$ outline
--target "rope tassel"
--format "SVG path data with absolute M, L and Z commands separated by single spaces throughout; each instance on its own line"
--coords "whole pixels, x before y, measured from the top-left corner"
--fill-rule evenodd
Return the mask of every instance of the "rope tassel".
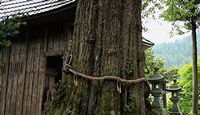
M 74 78 L 74 82 L 75 86 L 78 86 L 77 74 L 76 76 L 75 74 Z
M 117 90 L 120 94 L 121 92 L 121 83 L 117 81 Z

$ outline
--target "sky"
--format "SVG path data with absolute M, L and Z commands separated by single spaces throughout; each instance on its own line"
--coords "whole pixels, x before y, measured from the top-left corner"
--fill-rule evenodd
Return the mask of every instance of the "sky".
M 143 37 L 144 37 L 149 40 L 156 44 L 166 42 L 172 42 L 176 40 L 176 39 L 180 39 L 190 34 L 188 33 L 187 33 L 184 35 L 177 35 L 171 38 L 170 39 L 170 34 L 169 34 L 171 30 L 171 26 L 172 28 L 171 24 L 165 21 L 159 20 L 160 21 L 156 21 L 152 19 L 149 19 L 151 20 L 147 20 L 149 21 L 143 25 L 148 28 L 148 31 L 147 32 L 143 32 Z
M 184 38 L 185 37 L 191 34 L 189 33 L 187 33 L 183 35 L 177 35 L 170 38 L 170 33 L 172 26 L 170 23 L 162 20 L 156 20 L 158 21 L 151 19 L 149 19 L 147 23 L 144 24 L 144 26 L 145 26 L 149 29 L 147 30 L 149 31 L 145 32 L 142 33 L 143 37 L 144 37 L 149 40 L 156 44 L 162 43 L 165 42 L 172 42 L 178 39 Z

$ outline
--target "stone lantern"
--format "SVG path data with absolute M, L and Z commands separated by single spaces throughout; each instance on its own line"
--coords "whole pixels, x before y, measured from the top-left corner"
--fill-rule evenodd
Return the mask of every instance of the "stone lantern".
M 176 81 L 178 80 L 174 79 L 173 81 L 174 83 L 173 84 L 168 87 L 170 88 L 165 89 L 170 92 L 171 92 L 172 96 L 170 99 L 173 103 L 173 105 L 170 112 L 169 111 L 169 115 L 182 115 L 182 113 L 180 111 L 179 104 L 178 106 L 179 96 L 179 92 L 181 91 L 181 87 L 177 85 Z
M 164 110 L 163 104 L 161 98 L 163 96 L 164 92 L 160 86 L 159 84 L 163 83 L 164 79 L 164 77 L 157 71 L 160 69 L 156 68 L 155 69 L 153 76 L 148 79 L 148 80 L 152 86 L 151 93 L 154 98 L 153 102 L 152 103 L 152 108 L 159 112 L 160 114 L 161 115 L 165 115 L 167 114 L 165 108 Z

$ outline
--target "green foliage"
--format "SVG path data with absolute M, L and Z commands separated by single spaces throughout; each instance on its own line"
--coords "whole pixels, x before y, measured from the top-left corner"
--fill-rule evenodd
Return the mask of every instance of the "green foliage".
M 142 10 L 141 8 L 142 12 L 142 17 L 143 19 L 153 17 L 151 18 L 155 18 L 156 11 L 159 10 L 163 9 L 164 7 L 161 2 L 160 0 L 142 0 L 142 8 L 141 6 Z
M 62 81 L 59 82 L 59 86 L 55 93 L 54 98 L 53 100 L 47 100 L 46 104 L 45 105 L 45 115 L 62 115 L 64 113 L 72 115 L 77 115 L 77 109 L 78 105 L 80 102 L 80 98 L 76 97 L 79 96 L 74 93 L 69 97 L 68 98 L 69 87 L 71 88 L 68 83 L 70 82 L 67 81 L 69 77 L 73 77 L 69 75 L 65 75 L 62 80 Z M 68 99 L 68 103 L 67 101 Z
M 14 15 L 15 16 L 11 16 L 13 17 L 11 18 L 4 19 L 0 21 L 0 47 L 6 47 L 10 46 L 13 39 L 17 37 L 16 36 L 19 34 L 20 28 L 21 26 L 27 24 L 22 20 L 26 17 L 22 16 Z
M 183 89 L 180 95 L 180 102 L 179 104 L 182 112 L 186 115 L 192 115 L 191 111 L 192 105 L 192 72 L 192 65 L 190 64 L 186 64 L 180 69 L 180 71 L 178 67 L 170 67 L 166 68 L 162 66 L 161 65 L 160 73 L 169 80 L 171 81 L 173 78 L 177 78 L 179 82 L 178 82 L 179 84 L 182 88 Z M 148 49 L 146 52 L 146 63 L 147 63 L 151 65 L 155 65 L 153 53 L 152 49 Z M 200 59 L 199 57 L 198 64 L 198 76 L 200 76 Z M 170 109 L 172 105 L 171 101 L 168 100 L 168 109 Z M 157 113 L 151 112 L 153 113 L 148 113 L 151 115 L 151 114 L 155 115 Z M 147 66 L 151 68 L 155 66 L 148 66 L 147 64 Z M 153 70 L 151 70 L 151 73 L 153 73 Z M 200 91 L 200 86 L 199 89 Z M 149 74 L 148 76 L 150 76 Z M 199 82 L 200 84 L 200 81 Z M 200 99 L 199 100 L 200 102 Z
M 5 66 L 0 64 L 0 69 L 4 69 L 5 67 Z
M 190 17 L 195 16 L 199 13 L 197 12 L 193 12 L 190 10 L 195 9 L 198 7 L 196 3 L 194 2 L 197 0 L 163 0 L 162 3 L 164 3 L 167 7 L 161 15 L 161 17 L 162 17 L 166 20 L 171 22 L 176 21 L 189 21 L 190 19 Z
M 153 18 L 151 19 L 156 19 L 158 17 L 157 12 L 158 11 L 162 9 L 163 9 L 164 6 L 161 4 L 159 0 L 142 0 L 142 8 L 141 6 L 142 10 L 141 8 L 142 12 L 141 14 L 142 18 L 142 23 L 143 21 L 142 25 L 143 29 L 144 32 L 148 30 L 148 28 L 146 28 L 145 23 L 146 23 L 150 20 L 149 19 Z
M 174 66 L 171 67 L 165 68 L 164 67 L 161 71 L 162 75 L 166 77 L 164 78 L 166 78 L 170 81 L 172 81 L 174 79 L 179 79 L 178 71 L 179 71 L 178 67 Z
M 155 108 L 153 109 L 152 110 L 150 114 L 151 115 L 160 115 L 160 112 L 156 109 Z
M 149 18 L 149 17 L 153 17 L 153 19 L 161 18 L 165 20 L 165 21 L 172 22 L 173 27 L 170 33 L 171 36 L 177 34 L 181 35 L 187 32 L 189 31 L 187 30 L 191 30 L 191 17 L 194 17 L 198 25 L 200 25 L 200 11 L 198 8 L 199 2 L 196 2 L 199 0 L 142 0 L 142 15 L 143 23 L 148 22 Z M 145 31 L 148 29 L 144 28 Z
M 66 106 L 65 100 L 64 100 L 66 85 L 65 81 L 62 81 L 59 85 L 59 86 L 57 90 L 53 99 L 54 100 L 47 100 L 47 102 L 45 102 L 45 114 L 48 115 L 62 115 L 61 112 L 62 114 Z
M 192 65 L 190 64 L 186 64 L 180 69 L 179 73 L 181 77 L 180 79 L 181 79 L 179 83 L 182 88 L 181 96 L 179 97 L 181 97 L 180 106 L 183 113 L 187 115 L 191 115 L 188 113 L 191 113 L 192 103 L 192 97 L 191 99 L 192 95 Z M 200 76 L 200 59 L 198 59 L 198 76 Z M 199 79 L 199 83 L 200 85 L 200 81 Z M 199 89 L 200 91 L 200 86 Z
M 56 108 L 54 114 L 55 115 L 62 115 L 64 110 L 64 105 L 62 104 L 60 108 Z
M 126 61 L 126 66 L 125 71 L 126 75 L 131 76 L 134 74 L 133 61 L 133 59 L 131 58 L 127 58 Z
M 125 113 L 129 115 L 130 114 L 134 114 L 132 113 L 136 114 L 136 112 L 137 112 L 135 108 L 137 107 L 135 107 L 136 101 L 134 101 L 138 99 L 138 95 L 133 93 L 131 93 L 128 95 L 128 99 L 130 103 L 127 104 L 124 108 Z
M 198 24 L 199 20 L 197 19 L 200 15 L 198 14 L 200 13 L 198 9 L 198 3 L 196 1 L 198 0 L 160 0 L 166 7 L 165 9 L 164 7 L 162 14 L 161 13 L 160 17 L 167 21 L 172 22 L 172 24 L 174 28 L 172 28 L 171 35 L 179 34 L 180 35 L 185 33 L 189 31 L 187 30 L 191 30 L 191 18 L 193 17 Z
M 159 111 L 157 109 L 153 108 L 152 107 L 151 111 L 148 112 L 147 115 L 160 115 Z M 151 103 L 153 102 L 153 96 L 149 96 L 147 100 Z
M 172 101 L 169 99 L 172 97 L 168 98 L 167 99 L 167 110 L 170 111 L 171 111 L 171 109 L 173 105 Z M 171 94 L 170 95 L 171 97 Z
M 156 67 L 160 68 L 160 69 L 164 67 L 164 62 L 162 58 L 155 57 L 153 54 L 153 52 L 152 48 L 148 48 L 150 49 L 145 50 L 145 62 L 146 68 L 145 69 L 146 73 L 145 71 L 146 75 L 144 75 L 148 78 L 153 75 L 154 71 L 155 66 Z

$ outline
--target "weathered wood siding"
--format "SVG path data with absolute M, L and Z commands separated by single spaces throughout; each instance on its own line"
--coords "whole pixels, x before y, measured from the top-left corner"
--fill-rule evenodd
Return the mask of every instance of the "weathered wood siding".
M 71 39 L 72 32 L 69 28 L 68 24 L 64 23 L 57 23 L 53 24 L 34 27 L 32 28 L 26 29 L 18 40 L 14 42 L 10 48 L 0 49 L 0 63 L 4 65 L 4 68 L 0 70 L 0 115 L 40 115 L 42 110 L 42 101 L 45 79 L 46 60 L 46 56 L 62 55 L 67 45 L 68 40 Z

